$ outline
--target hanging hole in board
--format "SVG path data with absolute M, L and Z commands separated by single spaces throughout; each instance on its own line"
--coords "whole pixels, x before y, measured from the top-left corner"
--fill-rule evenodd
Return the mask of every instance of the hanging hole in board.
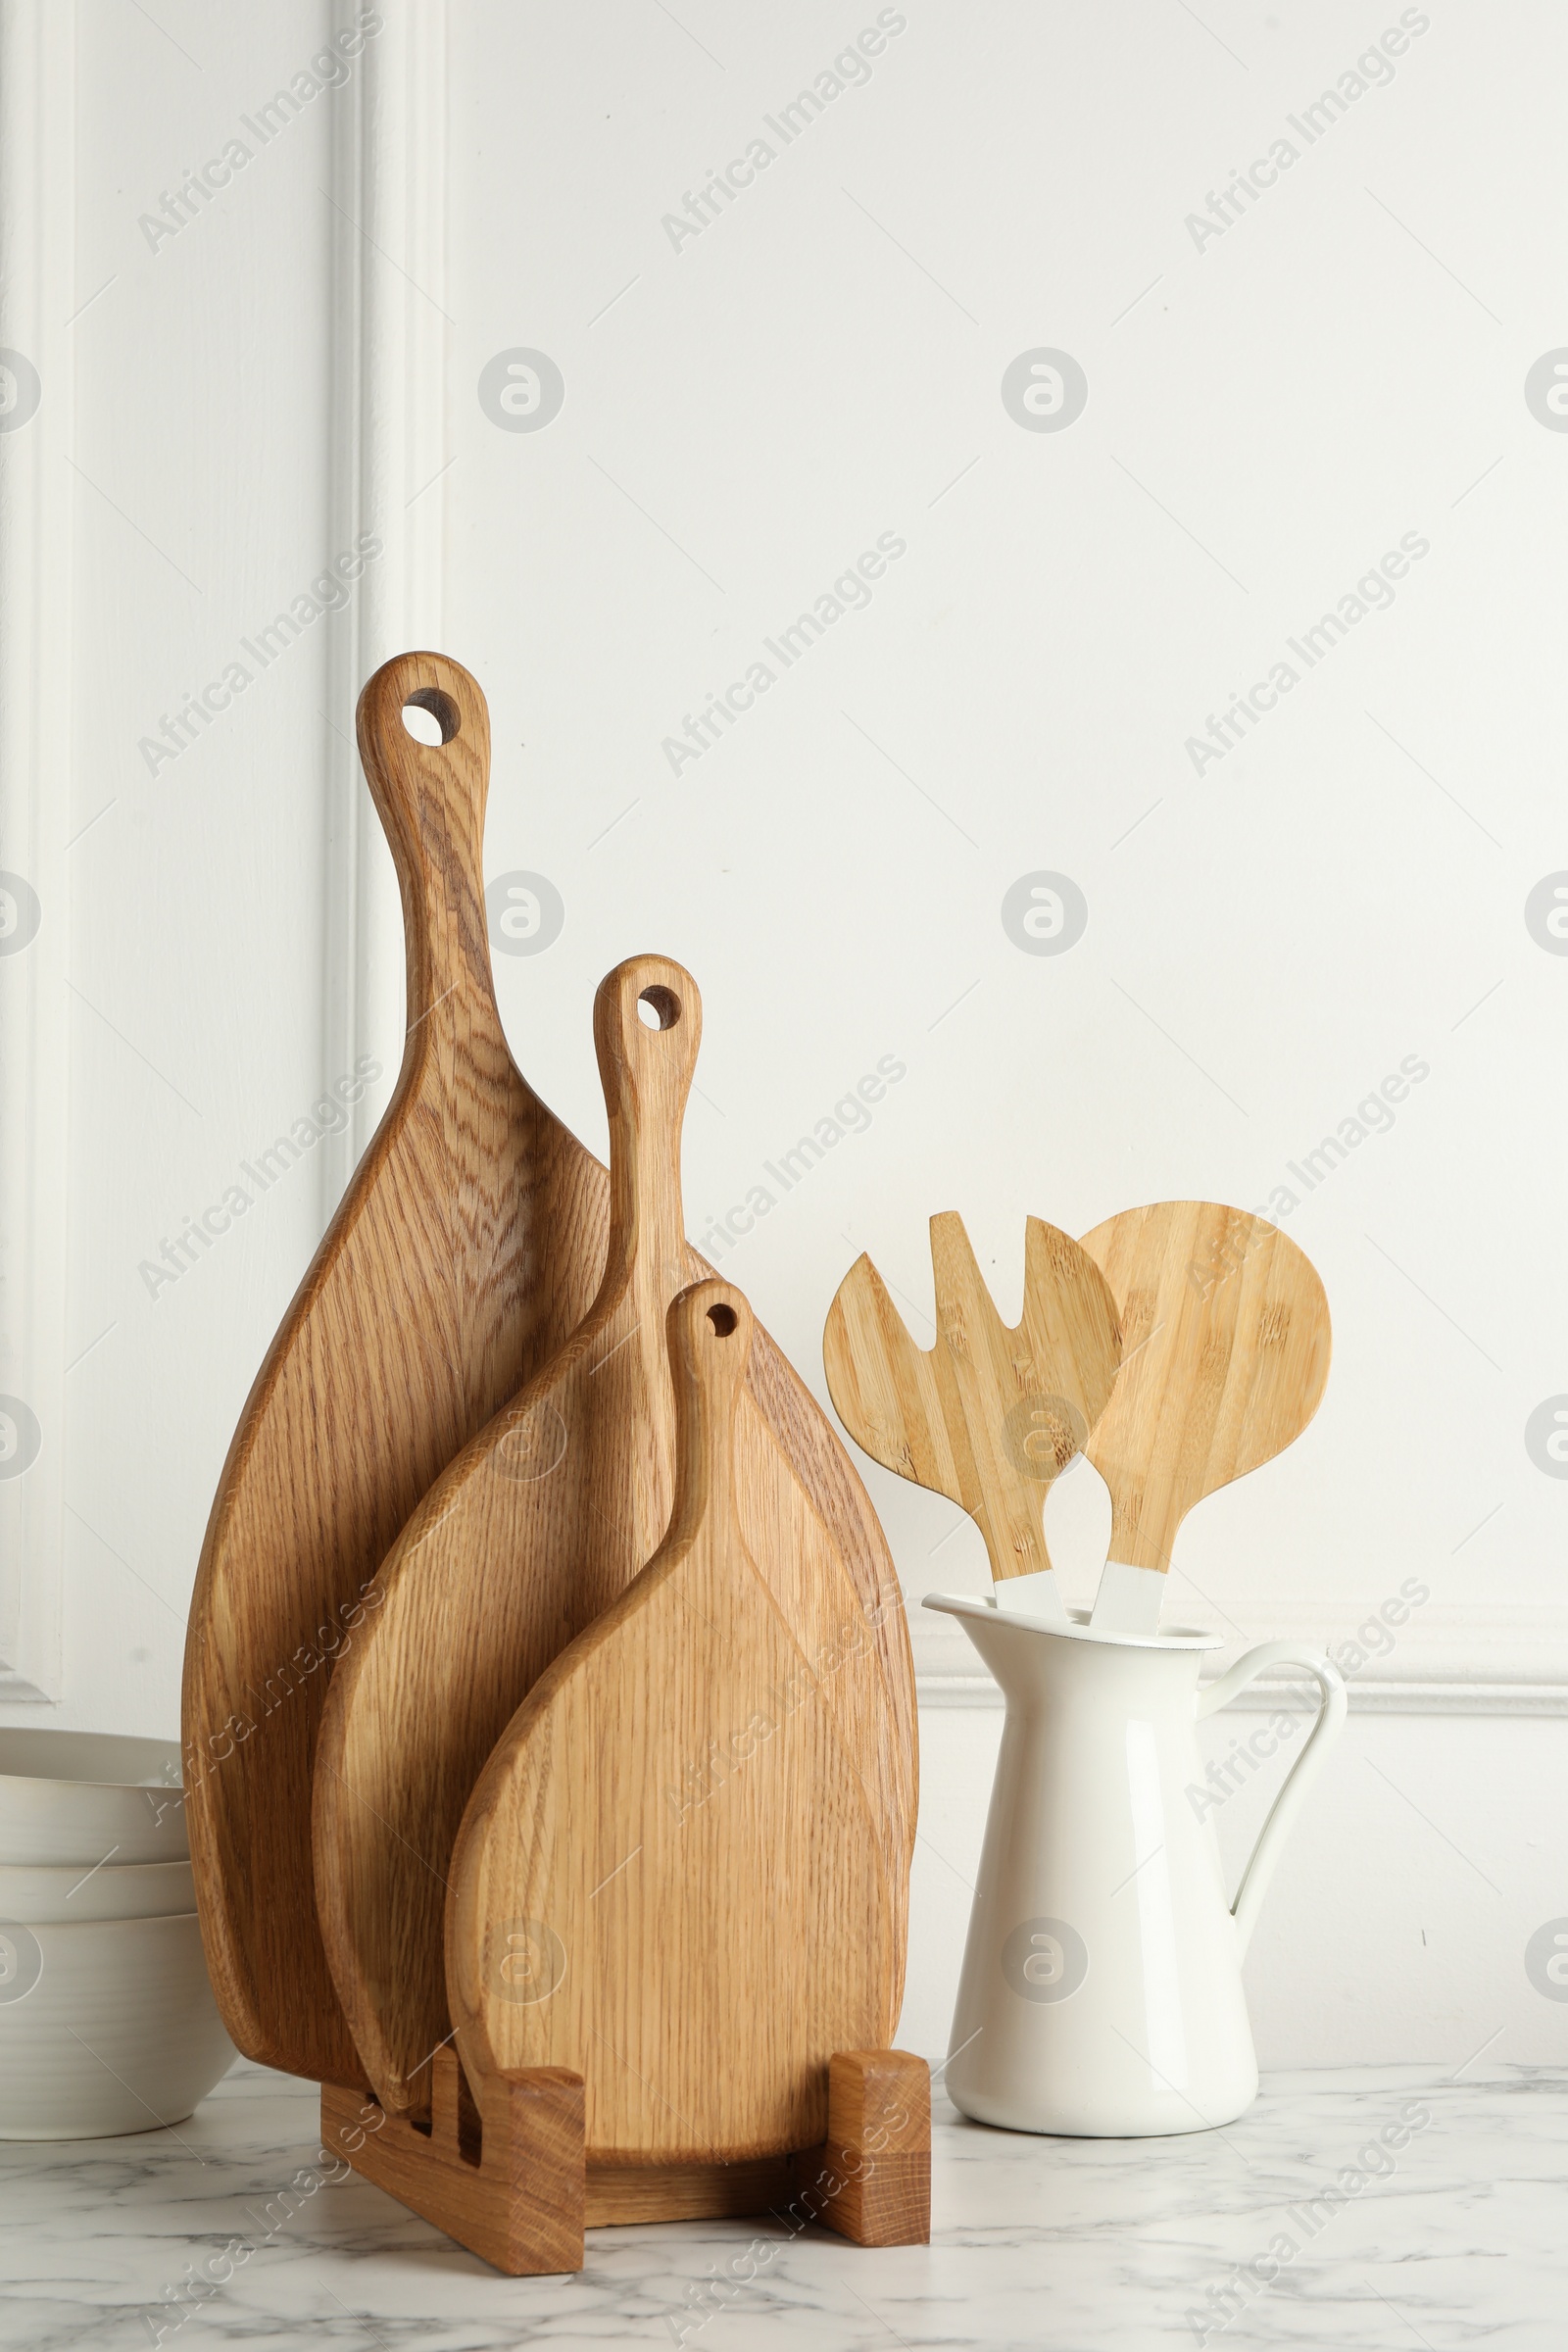
M 461 719 L 457 705 L 452 698 L 437 687 L 420 688 L 409 696 L 403 708 L 402 716 L 405 729 L 415 740 L 428 747 L 449 743 L 460 733 Z
M 650 1029 L 668 1030 L 676 1024 L 681 1014 L 680 999 L 669 989 L 660 985 L 652 985 L 642 991 L 638 999 L 638 1016 L 643 1025 Z
M 721 1302 L 709 1307 L 707 1318 L 715 1335 L 720 1339 L 730 1337 L 736 1329 L 738 1319 L 734 1309 Z

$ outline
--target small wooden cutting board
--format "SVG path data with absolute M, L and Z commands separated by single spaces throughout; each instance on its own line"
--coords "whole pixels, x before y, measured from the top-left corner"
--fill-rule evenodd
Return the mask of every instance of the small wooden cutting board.
M 449 1998 L 466 2072 L 476 2086 L 506 2070 L 562 2066 L 585 2077 L 588 2153 L 602 2163 L 681 2165 L 733 2162 L 815 2144 L 826 2131 L 828 2061 L 836 2050 L 885 2047 L 896 2007 L 892 1902 L 872 1808 L 835 1716 L 742 1534 L 732 1472 L 736 1419 L 753 1328 L 741 1293 L 713 1278 L 681 1293 L 667 1315 L 679 1440 L 675 1511 L 665 1543 L 626 1591 L 547 1669 L 514 1718 L 473 1791 L 454 1855 L 447 1928 Z M 778 1545 L 793 1540 L 783 1523 L 754 1533 Z

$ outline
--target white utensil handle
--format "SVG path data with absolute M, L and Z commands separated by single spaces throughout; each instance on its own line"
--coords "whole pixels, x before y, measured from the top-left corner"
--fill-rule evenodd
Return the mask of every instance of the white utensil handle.
M 1164 1572 L 1106 1559 L 1091 1613 L 1091 1625 L 1094 1630 L 1148 1636 L 1156 1633 L 1167 1580 Z
M 1315 1776 L 1344 1724 L 1348 1704 L 1344 1680 L 1332 1663 L 1303 1644 L 1279 1640 L 1250 1650 L 1223 1676 L 1199 1694 L 1198 1712 L 1200 1719 L 1215 1713 L 1261 1673 L 1278 1664 L 1298 1665 L 1317 1680 L 1324 1700 L 1308 1740 L 1280 1789 L 1242 1875 L 1232 1912 L 1238 1928 L 1238 1957 L 1245 1953 L 1283 1845 L 1311 1779 Z
M 1028 1616 L 1056 1627 L 1065 1627 L 1068 1621 L 1054 1570 L 1049 1569 L 993 1582 L 996 1606 L 1011 1613 Z

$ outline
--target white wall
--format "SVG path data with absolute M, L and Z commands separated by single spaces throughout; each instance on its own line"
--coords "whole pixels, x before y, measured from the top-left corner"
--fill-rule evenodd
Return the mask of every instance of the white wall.
M 693 1236 L 761 1184 L 776 1202 L 719 1257 L 818 1390 L 821 1317 L 847 1263 L 869 1248 L 929 1338 L 926 1215 L 958 1206 L 1011 1312 L 1027 1211 L 1079 1231 L 1129 1202 L 1190 1193 L 1277 1207 L 1328 1285 L 1337 1355 L 1323 1411 L 1292 1454 L 1195 1514 L 1176 1553 L 1182 1604 L 1242 1644 L 1282 1632 L 1339 1645 L 1409 1578 L 1430 1596 L 1354 1679 L 1352 1726 L 1275 1886 L 1249 1975 L 1265 2064 L 1362 2058 L 1562 2057 L 1568 2013 L 1525 1978 L 1526 1939 L 1568 1906 L 1559 1817 L 1568 1666 L 1560 1557 L 1568 1489 L 1526 1451 L 1529 1415 L 1568 1387 L 1568 1255 L 1556 1248 L 1563 961 L 1526 928 L 1528 893 L 1567 862 L 1555 688 L 1566 440 L 1526 405 L 1526 371 L 1562 338 L 1554 182 L 1565 26 L 1540 0 L 1431 21 L 1314 144 L 1290 125 L 1401 13 L 1029 6 L 906 7 L 869 71 L 787 145 L 767 125 L 878 11 L 524 7 L 391 8 L 345 88 L 320 94 L 204 215 L 151 253 L 136 219 L 356 12 L 166 0 L 158 20 L 83 0 L 75 54 L 74 282 L 74 421 L 75 674 L 71 830 L 109 810 L 71 854 L 70 1221 L 64 1422 L 34 1468 L 63 1463 L 64 1661 L 47 1720 L 173 1730 L 181 1620 L 213 1483 L 246 1386 L 349 1162 L 331 1139 L 175 1286 L 149 1298 L 137 1263 L 363 1051 L 392 1069 L 401 1028 L 385 860 L 342 746 L 358 678 L 397 644 L 435 635 L 485 683 L 497 744 L 487 869 L 549 876 L 566 920 L 546 954 L 496 958 L 499 997 L 520 1066 L 589 1142 L 604 1150 L 587 1008 L 600 973 L 639 946 L 680 956 L 704 986 L 706 1045 L 685 1146 Z M 907 2039 L 941 2050 L 997 1729 L 960 1634 L 913 1609 L 926 1742 Z M 364 527 L 387 542 L 349 612 L 327 615 L 180 760 L 149 775 L 136 738 Z M 955 1509 L 868 1469 L 909 1592 L 984 1585 L 983 1550 Z M 906 1066 L 874 1116 L 787 1196 L 762 1170 L 886 1055 Z M 1022 954 L 1000 919 L 1008 886 L 1041 868 L 1072 877 L 1089 922 L 1067 954 Z M 999 390 L 1009 363 L 1040 346 L 1073 355 L 1089 400 L 1063 431 L 1021 430 Z M 873 591 L 788 670 L 762 648 L 886 532 L 906 543 Z M 486 364 L 517 348 L 549 355 L 566 397 L 543 430 L 503 431 L 478 397 Z M 1311 669 L 1287 648 L 1407 534 L 1426 544 L 1396 588 Z M 1311 1193 L 1288 1172 L 1408 1056 L 1428 1073 Z M 722 740 L 673 770 L 664 739 L 760 657 L 780 674 Z M 1302 674 L 1246 741 L 1197 771 L 1187 741 L 1282 658 Z M 1250 213 L 1198 244 L 1186 217 L 1283 135 L 1300 152 Z M 777 152 L 720 218 L 674 245 L 662 218 L 760 134 Z M 1093 1472 L 1076 1469 L 1051 1509 L 1065 1573 L 1086 1591 L 1104 1518 Z M 1239 1797 L 1219 1825 L 1234 1865 L 1252 1815 Z

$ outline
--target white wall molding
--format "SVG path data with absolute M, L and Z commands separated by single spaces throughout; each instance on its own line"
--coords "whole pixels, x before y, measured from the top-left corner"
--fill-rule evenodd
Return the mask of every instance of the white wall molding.
M 384 8 L 385 26 L 364 51 L 364 66 L 333 123 L 334 314 L 332 454 L 336 549 L 368 530 L 383 541 L 331 641 L 323 905 L 323 1083 L 403 1035 L 403 935 L 396 880 L 352 737 L 359 689 L 380 663 L 401 650 L 441 646 L 445 530 L 446 336 L 447 8 L 444 0 L 404 0 Z M 378 1100 L 370 1096 L 319 1159 L 324 1224 L 374 1129 Z
M 1355 1713 L 1426 1716 L 1521 1717 L 1568 1717 L 1568 1683 L 1512 1683 L 1474 1681 L 1396 1681 L 1356 1676 L 1348 1685 L 1349 1708 Z M 917 1696 L 922 1708 L 1003 1710 L 1001 1690 L 988 1676 L 928 1672 L 917 1677 Z M 1237 1711 L 1273 1712 L 1291 1685 L 1263 1677 L 1231 1702 Z
M 66 1348 L 69 1052 L 69 851 L 72 834 L 72 340 L 74 208 L 74 7 L 57 0 L 4 0 L 0 8 L 0 347 L 29 363 L 0 376 L 0 871 L 18 879 L 0 899 L 0 1700 L 57 1699 L 60 1694 Z
M 1379 1714 L 1568 1717 L 1568 1612 L 1541 1605 L 1492 1602 L 1483 1625 L 1469 1607 L 1433 1598 L 1410 1612 L 1402 1626 L 1386 1629 L 1392 1646 L 1374 1655 L 1374 1639 L 1362 1643 L 1367 1662 L 1346 1673 L 1352 1710 Z M 935 1625 L 915 1607 L 909 1612 L 920 1700 L 926 1707 L 1002 1707 L 1001 1692 L 979 1666 L 970 1643 L 949 1620 Z M 1347 1646 L 1377 1614 L 1375 1605 L 1338 1618 L 1304 1605 L 1283 1614 L 1278 1608 L 1245 1640 L 1234 1637 L 1212 1665 L 1229 1664 L 1254 1642 L 1286 1638 L 1324 1650 L 1344 1664 Z M 1280 1683 L 1266 1678 L 1234 1702 L 1238 1707 L 1267 1710 L 1277 1703 Z M 1212 1622 L 1212 1612 L 1194 1609 L 1192 1622 Z

